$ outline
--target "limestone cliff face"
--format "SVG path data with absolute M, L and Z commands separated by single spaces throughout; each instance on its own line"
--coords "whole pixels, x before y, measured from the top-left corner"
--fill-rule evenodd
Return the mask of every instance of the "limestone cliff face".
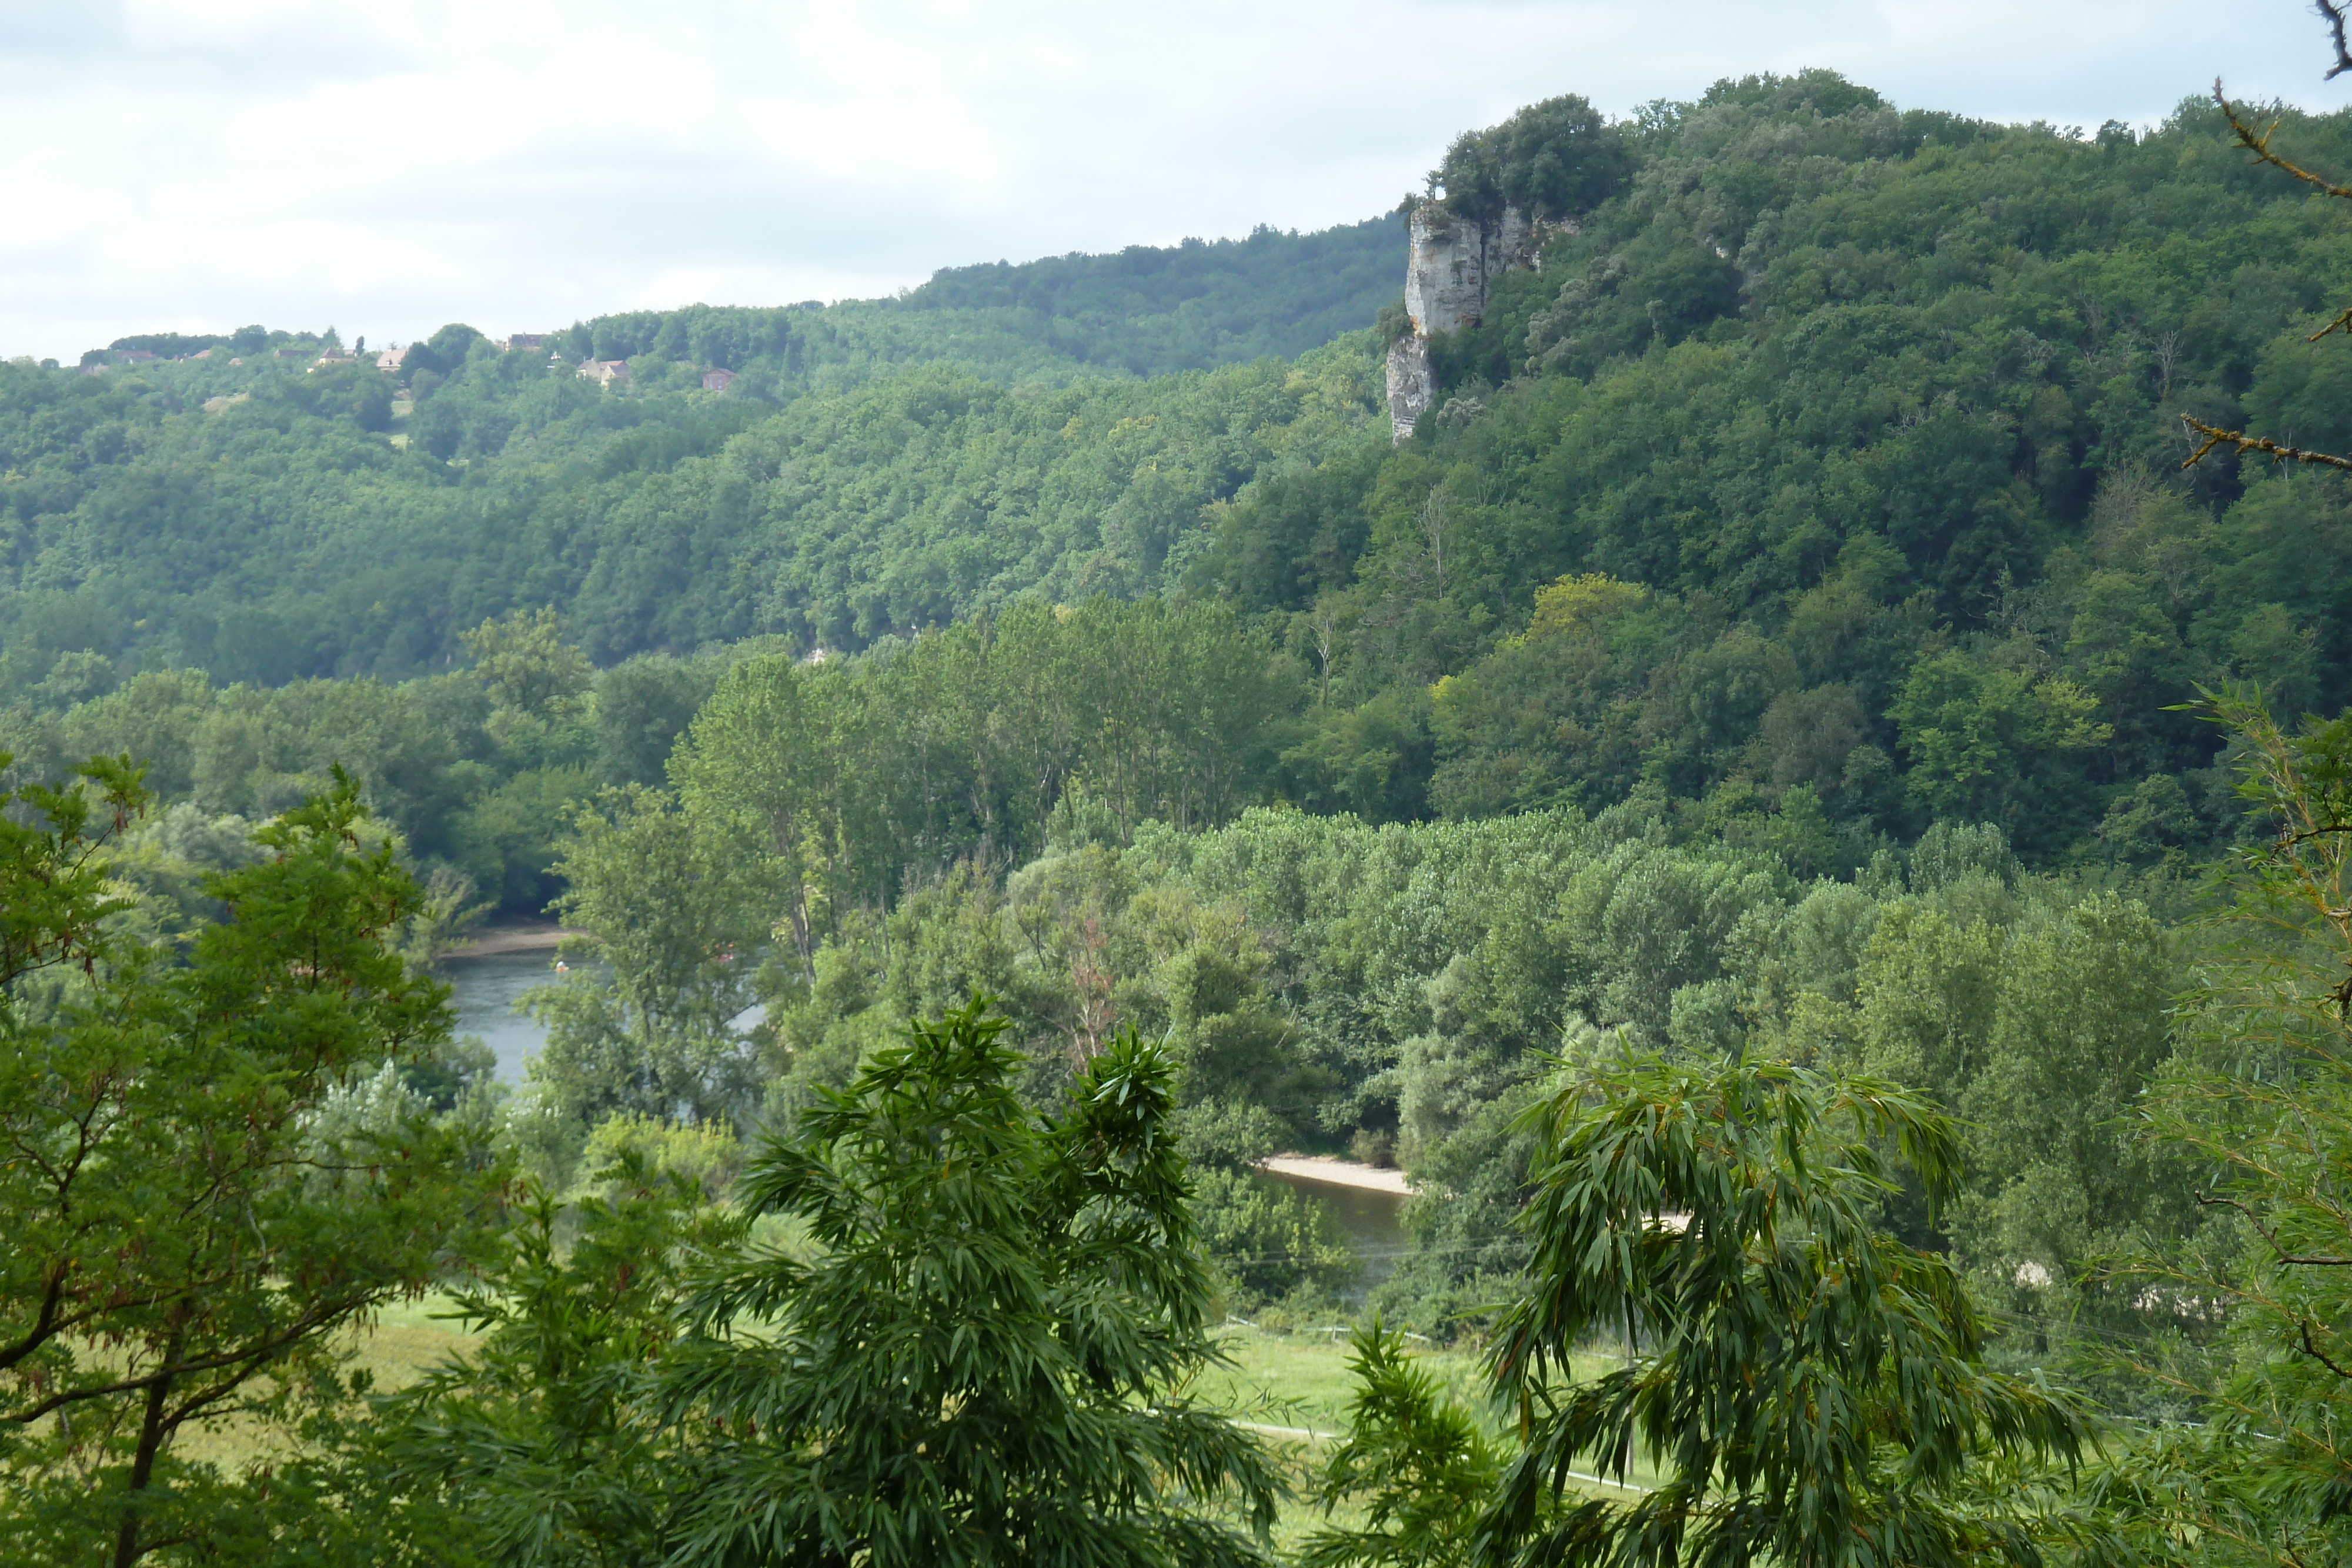
M 1494 225 L 1456 215 L 1434 201 L 1417 205 L 1410 218 L 1405 305 L 1412 330 L 1389 346 L 1386 369 L 1387 392 L 1394 441 L 1402 444 L 1433 401 L 1433 388 L 1428 349 L 1430 335 L 1476 324 L 1483 316 L 1492 281 L 1511 267 L 1531 266 L 1540 235 L 1515 207 L 1507 207 Z

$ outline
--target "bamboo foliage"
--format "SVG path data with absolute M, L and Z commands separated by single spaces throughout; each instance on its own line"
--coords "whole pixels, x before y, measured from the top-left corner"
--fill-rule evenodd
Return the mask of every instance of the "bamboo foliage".
M 2212 956 L 2185 1006 L 2186 1039 L 2174 1065 L 2151 1092 L 2141 1117 L 2149 1138 L 2184 1152 L 2205 1174 L 2196 1200 L 2214 1221 L 2196 1244 L 2120 1262 L 2115 1271 L 2180 1320 L 2185 1346 L 2152 1345 L 2116 1360 L 2129 1371 L 2156 1379 L 2204 1407 L 2202 1424 L 2153 1433 L 2100 1488 L 2161 1549 L 2210 1542 L 2240 1561 L 2287 1563 L 2339 1560 L 2347 1546 L 2343 1505 L 2352 1479 L 2352 1209 L 2341 1184 L 2352 1146 L 2352 716 L 2285 728 L 2246 690 L 2210 694 L 2205 711 L 2237 741 L 2240 794 L 2263 833 L 2226 865 Z
M 2057 1498 L 2068 1469 L 2094 1448 L 2097 1429 L 2082 1400 L 1982 1364 L 1986 1330 L 1950 1259 L 1906 1246 L 1878 1228 L 1872 1199 L 1893 1187 L 1895 1153 L 1938 1202 L 1958 1191 L 1959 1129 L 1922 1096 L 1869 1078 L 1833 1079 L 1746 1055 L 1728 1062 L 1636 1056 L 1570 1070 L 1527 1117 L 1547 1142 L 1524 1222 L 1534 1243 L 1528 1290 L 1506 1313 L 1488 1361 L 1496 1393 L 1515 1413 L 1523 1446 L 1483 1527 L 1487 1561 L 1668 1566 L 1771 1560 L 1801 1568 L 1842 1564 L 2038 1563 L 2061 1546 L 2102 1559 L 2105 1536 Z M 1634 1500 L 1561 1501 L 1572 1469 L 1586 1466 L 1624 1481 L 1637 1456 L 1657 1466 L 1661 1483 Z M 1635 1347 L 1625 1368 L 1572 1384 L 1570 1348 L 1605 1333 Z

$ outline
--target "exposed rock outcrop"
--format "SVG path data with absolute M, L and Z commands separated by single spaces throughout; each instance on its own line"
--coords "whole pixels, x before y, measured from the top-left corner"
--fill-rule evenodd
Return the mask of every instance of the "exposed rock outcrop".
M 1546 226 L 1530 224 L 1516 207 L 1507 207 L 1493 224 L 1458 215 L 1435 200 L 1419 204 L 1411 214 L 1405 304 L 1412 329 L 1389 346 L 1386 368 L 1387 394 L 1394 440 L 1402 444 L 1433 401 L 1434 390 L 1428 350 L 1431 335 L 1476 324 L 1484 315 L 1493 280 L 1512 267 L 1532 266 Z

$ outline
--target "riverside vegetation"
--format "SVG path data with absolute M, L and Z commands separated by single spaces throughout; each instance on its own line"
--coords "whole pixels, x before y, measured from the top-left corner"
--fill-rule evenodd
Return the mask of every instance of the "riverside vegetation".
M 2317 1561 L 2342 1550 L 2344 1089 L 2352 720 L 2331 720 L 2347 677 L 2345 477 L 2189 454 L 2179 416 L 2344 447 L 2341 348 L 2306 340 L 2352 290 L 2341 206 L 2246 153 L 2220 107 L 2087 136 L 1900 110 L 1833 76 L 1738 80 L 1611 128 L 1553 105 L 1458 144 L 1420 200 L 1479 204 L 1538 180 L 1585 204 L 1470 327 L 1432 344 L 1438 401 L 1394 444 L 1375 387 L 1401 225 L 950 273 L 894 302 L 610 317 L 555 335 L 562 352 L 631 361 L 615 390 L 452 326 L 385 371 L 276 359 L 285 333 L 121 344 L 213 355 L 102 371 L 0 366 L 0 1034 L 2 1541 L 26 1563 L 1239 1563 L 1263 1560 L 1282 1495 L 1331 1511 L 1295 1547 L 1307 1563 Z M 1318 1323 L 1361 1309 L 1349 1435 L 1286 1465 L 1202 1401 L 1222 1316 Z M 582 960 L 530 998 L 549 1038 L 520 1092 L 493 1082 L 425 966 L 468 919 L 554 908 Z M 1344 1149 L 1412 1174 L 1412 1251 L 1362 1303 L 1343 1239 L 1247 1168 L 1279 1147 Z M 472 1348 L 409 1388 L 376 1390 L 341 1355 L 375 1310 L 452 1291 Z M 1490 1402 L 1464 1403 L 1415 1364 L 1405 1333 L 1479 1353 Z M 2281 112 L 2299 162 L 2352 167 L 2352 120 Z M 248 1461 L 190 1458 L 185 1435 L 231 1423 Z

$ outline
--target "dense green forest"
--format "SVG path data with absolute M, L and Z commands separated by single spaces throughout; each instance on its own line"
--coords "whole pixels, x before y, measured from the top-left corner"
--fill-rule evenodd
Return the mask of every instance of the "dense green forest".
M 1337 399 L 1360 413 L 1369 398 L 1343 365 L 1279 365 L 1370 319 L 1392 287 L 1397 225 L 1382 220 L 1303 237 L 1263 229 L 1248 240 L 950 272 L 897 299 L 771 309 L 708 308 L 598 318 L 510 354 L 458 324 L 408 350 L 396 380 L 361 362 L 314 365 L 335 337 L 249 330 L 218 339 L 127 337 L 117 347 L 205 356 L 109 367 L 96 351 L 90 376 L 20 362 L 0 369 L 0 473 L 6 476 L 5 534 L 0 537 L 0 639 L 15 686 L 40 679 L 58 653 L 82 651 L 274 685 L 299 676 L 413 674 L 446 664 L 464 628 L 518 605 L 561 604 L 600 661 L 770 632 L 837 646 L 943 622 L 1025 591 L 1131 593 L 1157 587 L 1200 510 L 1286 455 L 1319 461 Z M 549 355 L 630 361 L 627 389 L 607 395 Z M 724 397 L 701 390 L 711 369 L 738 372 Z
M 157 1561 L 1244 1563 L 1310 1499 L 1321 1527 L 1281 1544 L 1307 1563 L 2321 1562 L 2342 1549 L 2344 1041 L 2349 732 L 2346 707 L 2352 494 L 2341 474 L 2189 455 L 2180 415 L 2345 449 L 2344 344 L 2316 334 L 2352 293 L 2343 204 L 2252 157 L 2215 106 L 2092 136 L 1905 110 L 1820 72 L 1734 81 L 1618 124 L 1561 99 L 1458 141 L 1415 201 L 1546 218 L 1538 264 L 1502 274 L 1482 319 L 1430 345 L 1440 396 L 1414 431 L 1391 431 L 1380 376 L 1403 246 L 1398 215 L 1347 229 L 950 271 L 892 301 L 609 316 L 512 348 L 453 324 L 383 371 L 324 333 L 125 339 L 82 367 L 0 366 L 0 1042 L 1 1197 L 23 1240 L 0 1272 L 0 1526 L 28 1562 Z M 1360 1317 L 1347 1441 L 1279 1461 L 1196 1396 L 1227 1316 L 1281 1329 Z M 519 1086 L 456 1039 L 430 963 L 473 921 L 548 912 L 578 933 L 529 1006 L 547 1040 Z M 1328 1216 L 1251 1175 L 1280 1149 L 1338 1152 L 1411 1175 L 1410 1250 L 1369 1296 Z M 436 1291 L 476 1331 L 461 1356 L 404 1389 L 377 1390 L 338 1357 L 376 1312 Z M 2352 118 L 2280 111 L 2279 144 L 2318 169 L 2352 169 Z M 1488 1405 L 1464 1406 L 1419 1369 L 1402 1335 L 1477 1350 Z
M 1594 811 L 1645 788 L 1732 816 L 1806 790 L 1860 856 L 1941 816 L 2000 820 L 2028 859 L 2156 861 L 2226 837 L 2228 809 L 2206 732 L 2168 711 L 2202 681 L 2257 679 L 2291 712 L 2339 687 L 2347 663 L 2339 480 L 2207 463 L 2184 478 L 2179 412 L 2341 443 L 2336 361 L 2301 342 L 2341 279 L 2341 214 L 2234 151 L 2216 110 L 2190 106 L 2157 132 L 2080 138 L 1895 110 L 1843 81 L 1738 82 L 1625 127 L 1618 189 L 1534 268 L 1505 275 L 1486 321 L 1437 348 L 1448 395 L 1402 448 L 1388 445 L 1370 327 L 1296 359 L 1145 377 L 1096 375 L 1036 336 L 960 337 L 960 313 L 1158 310 L 1222 265 L 1199 301 L 1265 283 L 1259 320 L 1323 319 L 1301 279 L 1339 238 L 1262 235 L 1240 246 L 941 275 L 940 303 L 610 319 L 573 329 L 572 347 L 636 355 L 629 389 L 614 392 L 449 329 L 397 386 L 363 366 L 302 372 L 299 361 L 188 361 L 92 376 L 8 367 L 5 643 L 13 730 L 30 737 L 143 672 L 199 669 L 247 705 L 306 678 L 410 678 L 462 662 L 461 632 L 517 607 L 549 605 L 593 664 L 702 656 L 747 638 L 850 653 L 1016 604 L 1163 592 L 1230 601 L 1304 673 L 1257 794 L 1399 821 L 1574 803 Z M 2322 162 L 2347 146 L 2338 119 L 2288 118 L 2301 156 Z M 698 390 L 704 365 L 746 367 L 724 396 Z M 52 768 L 68 753 L 21 738 L 15 749 Z
M 1176 247 L 1131 246 L 1113 256 L 1076 255 L 1015 266 L 1003 263 L 942 269 L 931 280 L 887 305 L 946 317 L 999 320 L 1007 310 L 1047 347 L 1073 361 L 1147 376 L 1272 356 L 1287 360 L 1360 327 L 1394 290 L 1401 225 L 1391 216 L 1302 235 L 1262 226 L 1244 240 L 1189 241 Z

